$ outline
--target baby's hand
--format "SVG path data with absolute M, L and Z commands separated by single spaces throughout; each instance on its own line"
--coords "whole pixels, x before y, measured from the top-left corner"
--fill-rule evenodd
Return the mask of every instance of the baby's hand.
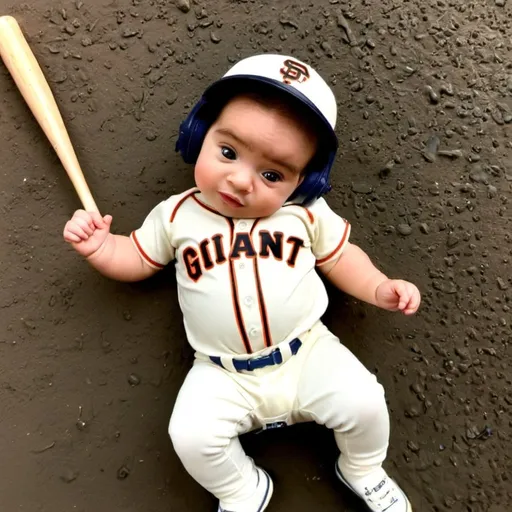
M 109 235 L 112 220 L 112 216 L 106 214 L 103 218 L 98 212 L 87 212 L 83 210 L 77 210 L 71 219 L 66 223 L 63 233 L 64 239 L 71 244 L 78 253 L 85 257 L 88 257 L 95 253 L 103 244 Z
M 378 286 L 376 290 L 376 300 L 377 306 L 387 310 L 396 311 L 401 311 L 407 315 L 415 314 L 420 304 L 421 298 L 418 288 L 412 283 L 402 280 L 387 279 Z

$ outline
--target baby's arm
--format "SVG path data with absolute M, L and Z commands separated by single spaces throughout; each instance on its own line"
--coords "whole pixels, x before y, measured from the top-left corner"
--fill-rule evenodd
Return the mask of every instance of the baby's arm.
M 121 281 L 136 281 L 144 279 L 154 274 L 157 270 L 148 265 L 140 256 L 129 237 L 110 233 L 112 218 L 109 214 L 103 217 L 99 213 L 77 210 L 71 219 L 66 223 L 63 234 L 65 240 L 70 243 L 77 252 L 86 258 L 88 262 L 102 274 L 110 278 Z
M 327 263 L 318 267 L 323 274 L 339 289 L 356 298 L 388 310 L 399 310 L 406 314 L 414 314 L 418 308 L 420 303 L 420 292 L 414 284 L 402 280 L 390 279 L 374 266 L 367 254 L 356 245 L 347 243 L 339 259 Z

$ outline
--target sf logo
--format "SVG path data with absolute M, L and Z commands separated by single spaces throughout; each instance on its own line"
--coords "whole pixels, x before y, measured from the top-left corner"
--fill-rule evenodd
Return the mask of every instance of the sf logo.
M 279 70 L 283 76 L 283 80 L 285 84 L 290 84 L 293 79 L 301 83 L 305 81 L 310 77 L 308 69 L 305 65 L 290 59 L 288 59 L 284 62 L 284 66 Z

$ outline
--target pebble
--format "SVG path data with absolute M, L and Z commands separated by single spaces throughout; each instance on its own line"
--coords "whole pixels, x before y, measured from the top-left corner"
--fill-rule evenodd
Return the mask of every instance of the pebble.
M 497 282 L 499 289 L 503 291 L 508 289 L 509 285 L 508 284 L 505 280 L 500 277 L 498 277 L 497 280 Z
M 402 223 L 397 226 L 397 230 L 401 235 L 406 236 L 410 235 L 412 232 L 412 228 L 411 226 L 407 224 Z
M 210 38 L 212 42 L 216 44 L 220 42 L 221 42 L 221 38 L 217 35 L 217 33 L 212 31 L 210 35 Z
M 323 50 L 327 56 L 332 58 L 333 57 L 335 53 L 332 47 L 329 42 L 325 41 L 321 44 L 322 51 Z
M 128 383 L 132 386 L 136 386 L 140 384 L 141 380 L 139 376 L 133 373 L 128 376 Z
M 436 153 L 440 156 L 443 156 L 448 157 L 453 159 L 462 157 L 463 156 L 463 152 L 462 151 L 458 149 L 453 149 L 455 150 L 440 150 Z
M 407 442 L 407 446 L 409 449 L 411 451 L 415 453 L 419 452 L 420 448 L 419 447 L 414 441 L 410 440 L 408 441 Z
M 56 70 L 52 77 L 54 82 L 57 83 L 62 83 L 66 81 L 68 77 L 67 73 L 65 70 L 61 69 L 60 70 Z
M 175 91 L 174 91 L 169 94 L 169 95 L 165 100 L 168 105 L 173 105 L 176 101 L 178 97 L 178 93 Z
M 440 92 L 441 94 L 445 94 L 449 96 L 453 96 L 454 94 L 454 92 L 453 87 L 451 83 L 447 83 L 449 84 L 443 84 L 440 88 Z
M 125 38 L 131 38 L 137 36 L 139 33 L 139 31 L 134 29 L 126 28 L 122 33 L 122 37 Z
M 373 191 L 373 187 L 369 184 L 367 183 L 361 182 L 359 183 L 353 183 L 352 186 L 352 191 L 356 193 L 363 194 L 369 194 Z
M 178 9 L 185 13 L 187 13 L 189 12 L 191 7 L 190 4 L 190 0 L 176 0 L 176 5 Z
M 432 104 L 436 104 L 439 103 L 439 96 L 429 84 L 425 89 L 427 91 L 429 98 L 429 99 Z

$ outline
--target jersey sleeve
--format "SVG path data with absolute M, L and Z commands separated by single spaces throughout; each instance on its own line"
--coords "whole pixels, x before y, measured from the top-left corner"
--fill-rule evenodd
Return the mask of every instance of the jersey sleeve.
M 323 198 L 320 198 L 307 209 L 313 224 L 312 239 L 312 251 L 316 258 L 316 265 L 319 266 L 335 260 L 340 257 L 348 242 L 351 228 L 349 222 L 340 216 L 331 209 Z
M 158 204 L 149 214 L 144 221 L 141 227 L 131 233 L 130 237 L 141 257 L 152 267 L 156 269 L 161 269 L 174 259 L 175 255 L 175 248 L 173 245 L 173 228 L 171 220 L 172 212 L 176 205 L 176 195 Z

